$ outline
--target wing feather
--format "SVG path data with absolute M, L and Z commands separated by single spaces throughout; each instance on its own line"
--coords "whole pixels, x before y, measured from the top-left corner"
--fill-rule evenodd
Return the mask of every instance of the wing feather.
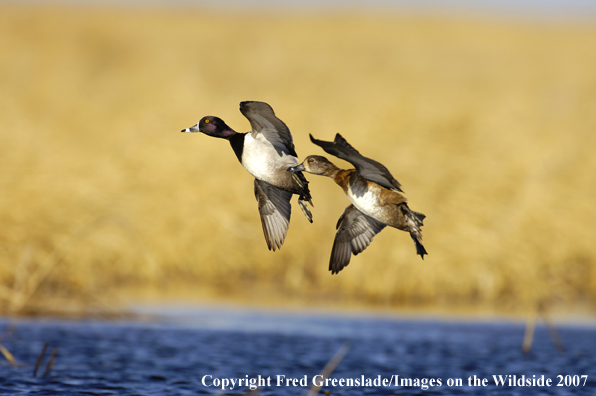
M 337 224 L 337 230 L 331 254 L 329 269 L 333 274 L 337 273 L 349 264 L 352 254 L 357 255 L 366 249 L 370 244 L 374 236 L 384 229 L 386 225 L 368 216 L 361 212 L 352 205 L 349 205 L 344 211 Z
M 391 174 L 389 170 L 383 165 L 378 162 L 363 156 L 354 148 L 338 133 L 333 142 L 329 142 L 316 139 L 310 134 L 311 141 L 322 148 L 328 153 L 351 163 L 355 168 L 359 175 L 366 179 L 374 182 L 386 188 L 402 192 L 401 185 Z
M 297 157 L 291 133 L 287 125 L 276 116 L 271 106 L 264 102 L 252 101 L 245 101 L 240 103 L 240 111 L 249 121 L 251 125 L 253 138 L 257 138 L 257 134 L 262 134 L 275 148 L 279 154 L 284 153 Z
M 254 191 L 257 202 L 264 234 L 269 250 L 275 251 L 283 245 L 289 226 L 291 211 L 291 206 L 290 201 L 293 194 L 292 193 L 278 188 L 266 182 L 255 179 L 254 184 Z

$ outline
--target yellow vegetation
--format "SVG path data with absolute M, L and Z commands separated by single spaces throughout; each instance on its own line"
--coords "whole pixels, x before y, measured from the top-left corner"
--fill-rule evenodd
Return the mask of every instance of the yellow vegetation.
M 398 15 L 314 14 L 270 14 L 236 15 L 194 9 L 162 10 L 18 6 L 2 4 L 0 14 L 0 312 L 28 310 L 51 298 L 68 297 L 71 304 L 146 291 L 162 297 L 186 290 L 201 296 L 252 297 L 316 303 L 342 302 L 394 307 L 436 306 L 517 309 L 540 303 L 593 309 L 596 297 L 596 27 Z M 429 256 L 421 262 L 407 233 L 387 228 L 338 275 L 332 276 L 327 269 L 337 219 L 349 201 L 330 179 L 310 175 L 314 223 L 309 225 L 295 204 L 287 240 L 279 253 L 268 252 L 261 230 L 251 176 L 240 166 L 227 142 L 197 134 L 179 133 L 205 115 L 218 115 L 239 132 L 250 128 L 237 106 L 241 100 L 266 100 L 291 129 L 299 156 L 324 153 L 308 141 L 308 134 L 330 141 L 338 131 L 362 153 L 383 163 L 403 185 L 412 209 L 427 214 L 423 233 Z

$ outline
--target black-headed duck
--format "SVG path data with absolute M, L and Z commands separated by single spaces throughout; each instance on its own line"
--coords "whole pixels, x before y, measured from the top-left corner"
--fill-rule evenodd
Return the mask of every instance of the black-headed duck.
M 306 157 L 302 163 L 287 170 L 296 172 L 305 171 L 312 174 L 330 177 L 343 189 L 351 203 L 344 211 L 336 226 L 337 231 L 330 258 L 329 269 L 334 275 L 348 265 L 352 254 L 357 255 L 367 248 L 375 235 L 388 226 L 409 232 L 416 245 L 416 252 L 423 258 L 427 253 L 422 243 L 421 226 L 426 215 L 410 210 L 402 193 L 401 186 L 385 166 L 369 158 L 363 156 L 346 141 L 341 135 L 337 134 L 333 142 L 317 140 L 310 134 L 311 141 L 328 153 L 351 163 L 356 169 L 342 170 L 336 166 L 323 156 L 313 155 Z
M 200 132 L 213 137 L 227 139 L 241 164 L 254 178 L 254 190 L 265 238 L 269 249 L 274 251 L 282 246 L 288 230 L 291 212 L 290 201 L 294 193 L 299 196 L 298 203 L 308 220 L 312 223 L 312 215 L 305 202 L 313 203 L 308 186 L 308 182 L 301 172 L 293 173 L 287 171 L 288 167 L 296 166 L 299 162 L 295 150 L 291 133 L 286 124 L 276 117 L 272 107 L 266 103 L 254 101 L 242 101 L 240 105 L 240 111 L 250 122 L 253 131 L 245 133 L 237 133 L 220 118 L 212 116 L 203 117 L 196 125 L 182 130 L 182 132 Z

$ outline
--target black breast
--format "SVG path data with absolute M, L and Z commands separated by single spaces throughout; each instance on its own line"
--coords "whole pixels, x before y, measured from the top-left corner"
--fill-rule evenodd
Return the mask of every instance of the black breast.
M 241 164 L 242 162 L 242 156 L 244 144 L 245 137 L 246 133 L 236 133 L 229 139 L 231 146 L 235 153 Z

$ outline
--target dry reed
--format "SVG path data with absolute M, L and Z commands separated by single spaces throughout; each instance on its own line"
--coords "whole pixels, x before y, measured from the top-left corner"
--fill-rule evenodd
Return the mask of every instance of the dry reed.
M 324 384 L 324 381 L 332 374 L 335 369 L 347 354 L 351 347 L 349 343 L 344 343 L 327 363 L 319 375 L 320 379 L 319 383 Z M 313 380 L 313 384 L 307 392 L 305 392 L 305 396 L 316 396 L 320 393 L 321 386 L 316 385 Z M 327 392 L 324 393 L 328 394 Z
M 69 306 L 111 295 L 139 298 L 139 289 L 156 299 L 185 289 L 199 297 L 212 296 L 363 304 L 394 307 L 480 307 L 484 309 L 512 309 L 557 304 L 568 309 L 593 308 L 596 297 L 596 210 L 593 203 L 596 179 L 596 27 L 394 15 L 311 14 L 239 15 L 195 10 L 154 10 L 0 5 L 0 266 L 0 312 L 45 309 L 49 296 Z M 308 141 L 308 133 L 327 140 L 340 131 L 356 148 L 386 165 L 403 185 L 412 209 L 427 214 L 423 231 L 429 259 L 420 261 L 407 234 L 388 228 L 340 274 L 332 277 L 327 269 L 335 223 L 348 202 L 340 189 L 327 179 L 309 176 L 314 202 L 314 225 L 302 218 L 296 206 L 286 243 L 279 253 L 267 252 L 252 190 L 252 178 L 240 167 L 226 141 L 178 132 L 207 114 L 222 116 L 235 130 L 246 131 L 250 126 L 236 108 L 241 99 L 268 101 L 292 130 L 299 156 L 323 153 Z
M 35 367 L 33 372 L 33 376 L 36 377 L 37 375 L 38 370 L 42 362 L 49 343 L 47 342 L 45 342 L 36 361 Z
M 43 378 L 47 377 L 50 375 L 55 363 L 55 358 L 57 354 L 58 350 L 58 348 L 54 348 L 52 353 L 50 357 L 46 366 L 46 368 L 44 371 Z

